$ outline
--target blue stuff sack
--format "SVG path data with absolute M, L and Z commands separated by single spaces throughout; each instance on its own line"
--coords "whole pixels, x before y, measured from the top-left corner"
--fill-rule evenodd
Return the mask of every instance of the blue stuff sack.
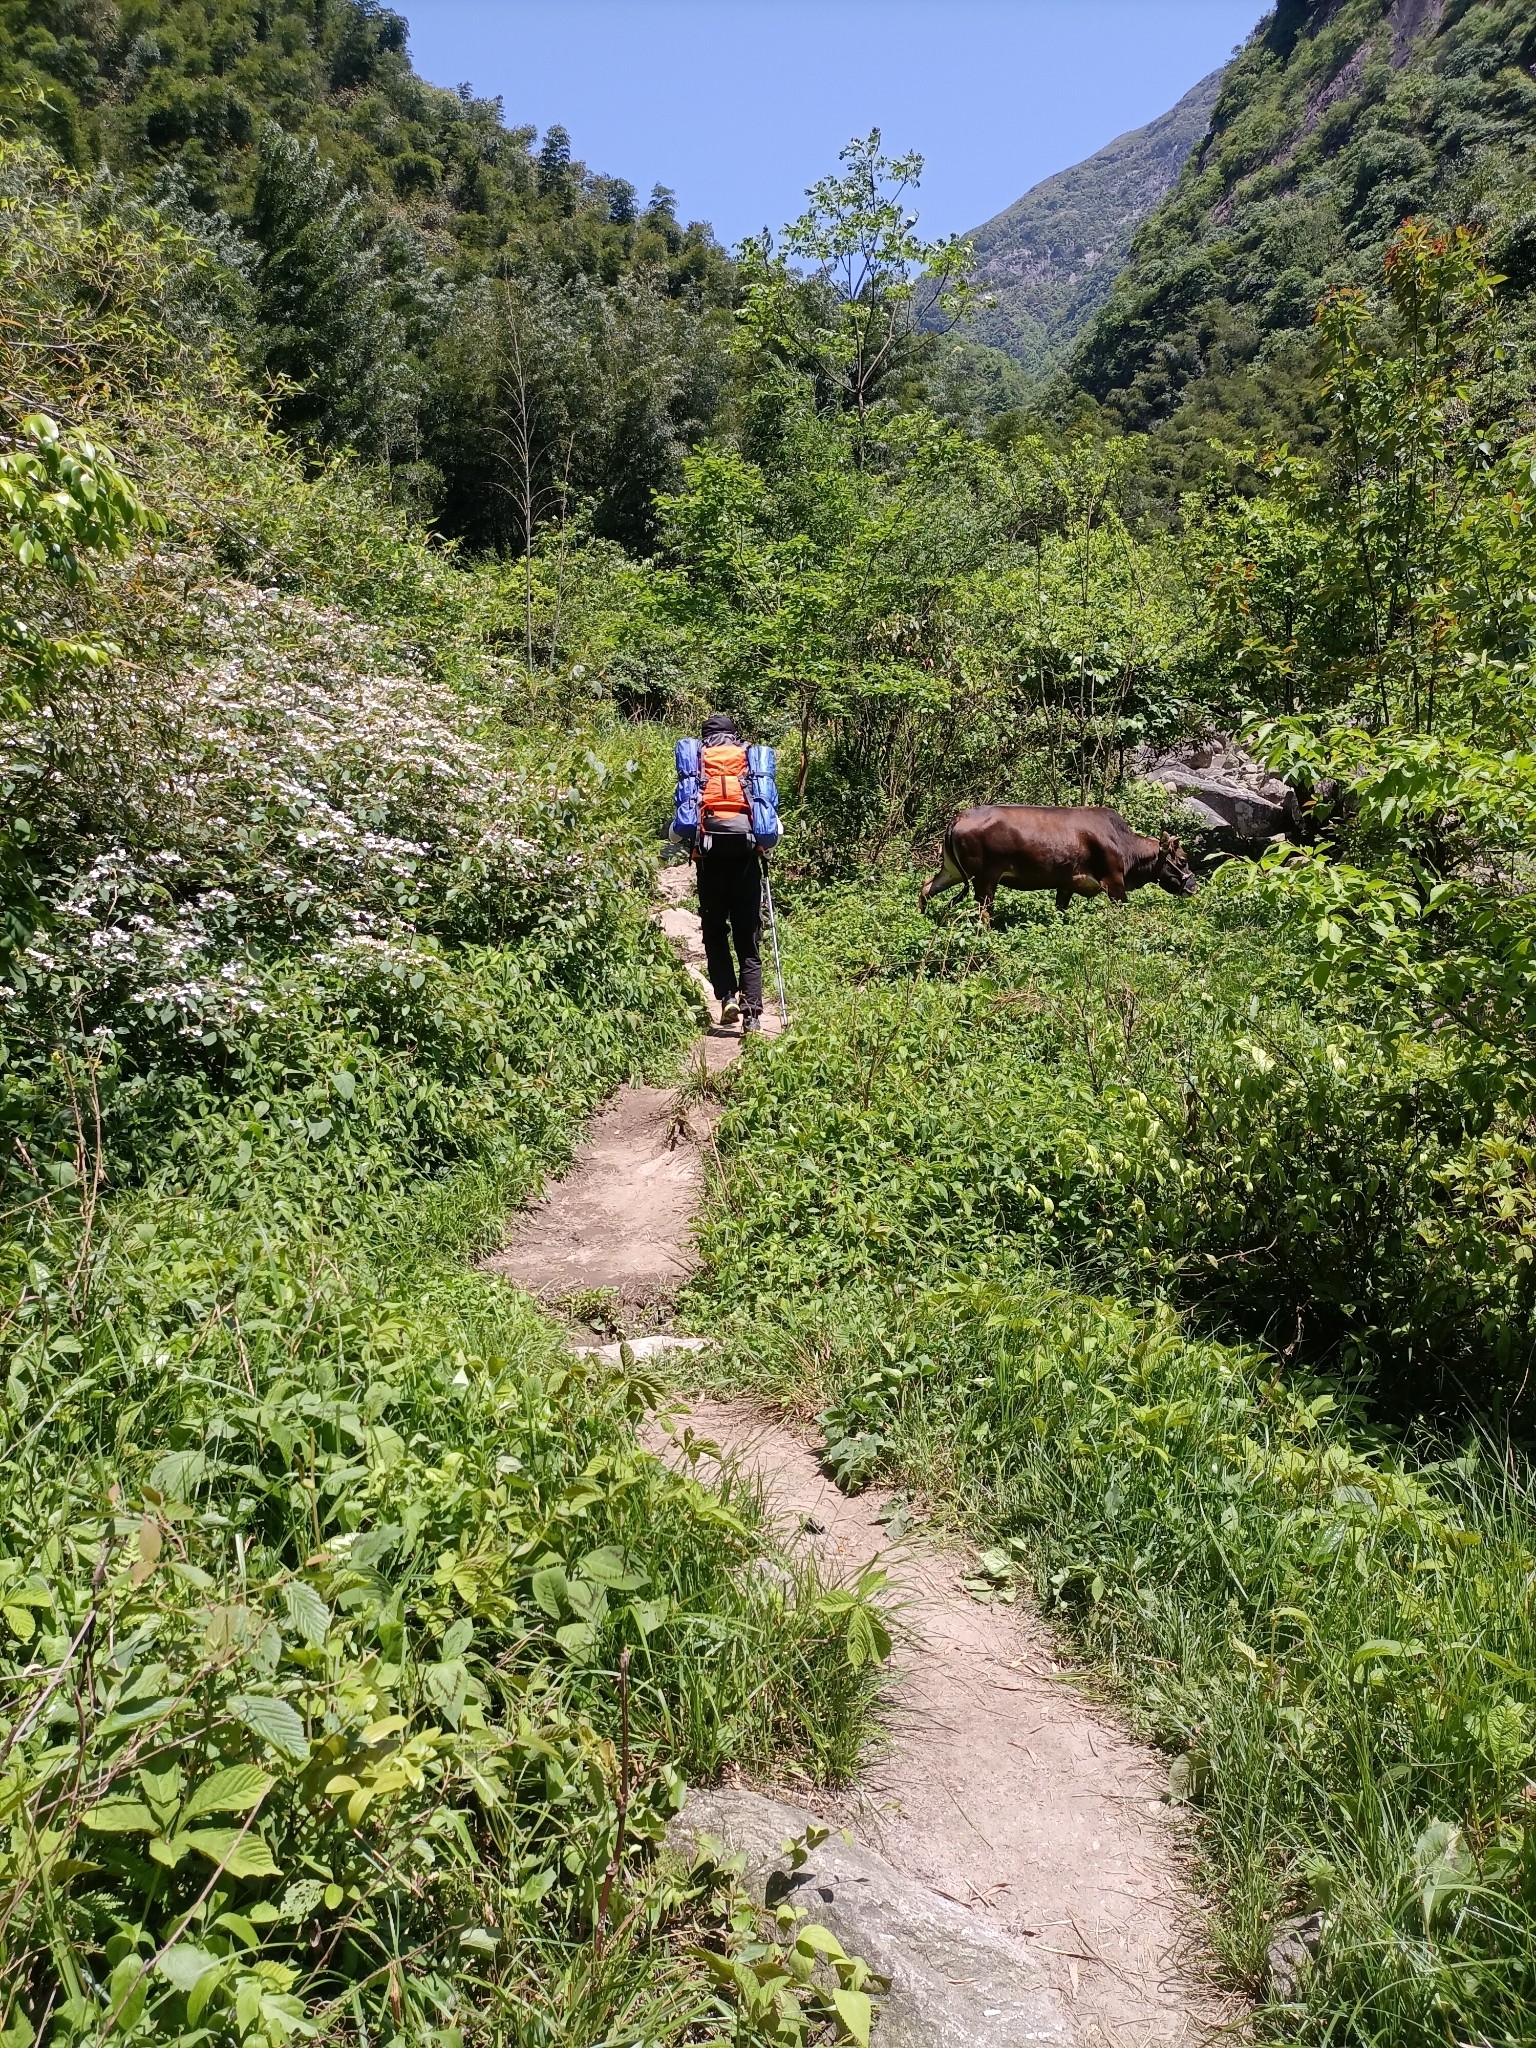
M 770 848 L 777 844 L 782 834 L 778 813 L 778 797 L 775 749 L 766 745 L 754 745 L 747 748 L 749 782 L 747 793 L 750 799 L 753 836 L 759 847 Z M 692 743 L 679 743 L 678 755 L 680 765 L 682 745 Z
M 685 834 L 696 832 L 699 826 L 702 779 L 702 745 L 697 738 L 685 737 L 678 740 L 675 748 L 676 788 L 672 836 L 680 838 Z

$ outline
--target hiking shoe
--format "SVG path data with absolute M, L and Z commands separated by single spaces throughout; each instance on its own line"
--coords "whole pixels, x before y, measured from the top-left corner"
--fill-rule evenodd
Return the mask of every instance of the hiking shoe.
M 732 994 L 722 999 L 721 1006 L 721 1025 L 736 1024 L 742 1017 L 738 995 Z
M 742 1029 L 743 1035 L 760 1033 L 762 1028 L 760 1013 L 752 1011 L 745 1011 L 742 1016 Z

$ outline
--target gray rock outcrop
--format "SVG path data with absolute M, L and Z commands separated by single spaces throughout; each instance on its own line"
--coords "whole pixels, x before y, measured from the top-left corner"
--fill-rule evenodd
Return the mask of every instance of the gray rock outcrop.
M 1194 742 L 1146 761 L 1139 770 L 1146 780 L 1157 782 L 1183 798 L 1183 808 L 1208 844 L 1234 851 L 1251 849 L 1278 836 L 1293 836 L 1300 826 L 1300 810 L 1296 792 L 1229 740 Z
M 709 1837 L 746 1859 L 746 1888 L 762 1903 L 788 1898 L 891 1983 L 889 1993 L 880 2000 L 874 2031 L 875 2048 L 1023 2048 L 1026 2043 L 1069 2048 L 1074 2036 L 1060 2001 L 1027 1951 L 965 1909 L 901 1874 L 877 1855 L 834 1832 L 794 1871 L 780 1846 L 815 1823 L 803 1812 L 751 1791 L 694 1791 L 668 1835 L 674 1847 L 689 1853 Z

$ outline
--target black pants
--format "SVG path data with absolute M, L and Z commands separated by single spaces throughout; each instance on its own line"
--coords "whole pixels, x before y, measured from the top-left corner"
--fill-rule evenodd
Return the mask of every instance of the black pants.
M 703 939 L 710 979 L 716 998 L 722 1001 L 739 991 L 742 1006 L 748 1013 L 762 1013 L 761 932 L 761 867 L 752 843 L 722 846 L 717 839 L 714 847 L 699 854 L 696 865 L 698 895 Z

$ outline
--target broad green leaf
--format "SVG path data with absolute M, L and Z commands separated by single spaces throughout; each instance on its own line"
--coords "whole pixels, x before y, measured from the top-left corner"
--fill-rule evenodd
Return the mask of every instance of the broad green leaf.
M 175 1818 L 181 1806 L 184 1787 L 184 1775 L 179 1765 L 174 1765 L 161 1773 L 142 1768 L 137 1775 L 141 1789 L 159 1825 L 166 1826 Z
M 260 1946 L 260 1939 L 255 1925 L 245 1915 L 227 1911 L 218 1915 L 213 1923 L 215 1927 L 232 1934 L 245 1948 L 254 1949 Z
M 850 1614 L 846 1639 L 850 1666 L 857 1672 L 868 1665 L 882 1662 L 890 1655 L 892 1646 L 890 1635 L 874 1609 L 861 1604 Z
M 252 1832 L 242 1835 L 238 1829 L 189 1829 L 182 1839 L 210 1861 L 221 1865 L 234 1877 L 268 1877 L 282 1874 L 262 1836 Z
M 834 1934 L 819 1924 L 812 1923 L 800 1927 L 795 1933 L 795 1945 L 801 1949 L 829 1960 L 841 1960 L 846 1958 L 846 1951 Z
M 284 1919 L 301 1920 L 318 1910 L 324 1898 L 326 1886 L 319 1880 L 303 1879 L 289 1884 L 278 1903 L 278 1909 Z
M 376 1568 L 382 1560 L 400 1541 L 405 1532 L 401 1527 L 391 1525 L 361 1533 L 355 1537 L 347 1553 L 349 1562 L 359 1570 Z
M 647 1637 L 666 1621 L 671 1611 L 670 1597 L 664 1594 L 647 1601 L 637 1601 L 631 1604 L 630 1611 L 642 1635 Z
M 285 1700 L 265 1695 L 234 1695 L 229 1702 L 230 1710 L 249 1728 L 281 1752 L 300 1761 L 308 1760 L 309 1744 L 303 1724 L 293 1707 Z
M 219 1959 L 195 1944 L 186 1942 L 179 1942 L 158 1959 L 157 1972 L 176 1989 L 185 1993 L 190 1991 L 204 1974 L 219 1967 Z
M 871 1998 L 863 1992 L 840 1988 L 832 1992 L 832 1999 L 843 2036 L 857 2044 L 859 2048 L 868 2048 L 873 2018 L 873 2008 Z
M 158 1460 L 151 1470 L 150 1484 L 169 1501 L 184 1501 L 190 1498 L 206 1471 L 207 1461 L 204 1451 L 194 1449 L 169 1453 Z
M 469 1618 L 461 1617 L 445 1633 L 442 1644 L 442 1661 L 449 1662 L 461 1657 L 471 1642 L 474 1632 L 474 1624 Z
M 82 1824 L 94 1833 L 153 1833 L 156 1824 L 149 1808 L 142 1801 L 126 1798 L 103 1800 L 82 1815 Z
M 597 1631 L 589 1622 L 575 1622 L 555 1630 L 555 1640 L 570 1658 L 575 1659 L 585 1656 L 593 1649 L 596 1639 Z
M 583 1576 L 596 1583 L 617 1590 L 636 1590 L 648 1583 L 647 1574 L 635 1570 L 622 1551 L 613 1546 L 603 1546 L 589 1552 L 581 1559 L 579 1568 Z
M 222 1812 L 243 1816 L 251 1811 L 265 1795 L 274 1781 L 271 1776 L 256 1765 L 244 1764 L 226 1768 L 215 1773 L 194 1789 L 180 1817 L 183 1828 L 204 1814 Z
M 292 1579 L 283 1586 L 283 1600 L 289 1626 L 311 1647 L 319 1647 L 324 1643 L 331 1621 L 330 1610 L 318 1592 L 304 1580 Z
M 427 1667 L 423 1675 L 423 1680 L 428 1696 L 453 1726 L 457 1726 L 465 1695 L 468 1677 L 466 1668 L 461 1660 L 456 1659 L 450 1662 L 441 1662 Z
M 1188 1751 L 1173 1759 L 1168 1773 L 1168 1797 L 1172 1804 L 1196 1803 L 1203 1795 L 1210 1776 L 1210 1763 L 1205 1751 Z
M 187 1995 L 186 2017 L 189 2025 L 196 2026 L 210 1998 L 223 1981 L 225 1973 L 222 1967 L 204 1971 Z
M 552 1565 L 535 1572 L 532 1579 L 532 1591 L 535 1602 L 543 1613 L 552 1619 L 558 1619 L 566 1606 L 568 1597 L 566 1576 L 562 1566 Z
M 131 1952 L 121 1958 L 108 1978 L 108 2001 L 110 2009 L 115 2013 L 117 2030 L 125 2036 L 131 2033 L 142 2016 L 150 1987 L 150 1973 L 146 1966 L 147 1959 L 136 1952 Z

